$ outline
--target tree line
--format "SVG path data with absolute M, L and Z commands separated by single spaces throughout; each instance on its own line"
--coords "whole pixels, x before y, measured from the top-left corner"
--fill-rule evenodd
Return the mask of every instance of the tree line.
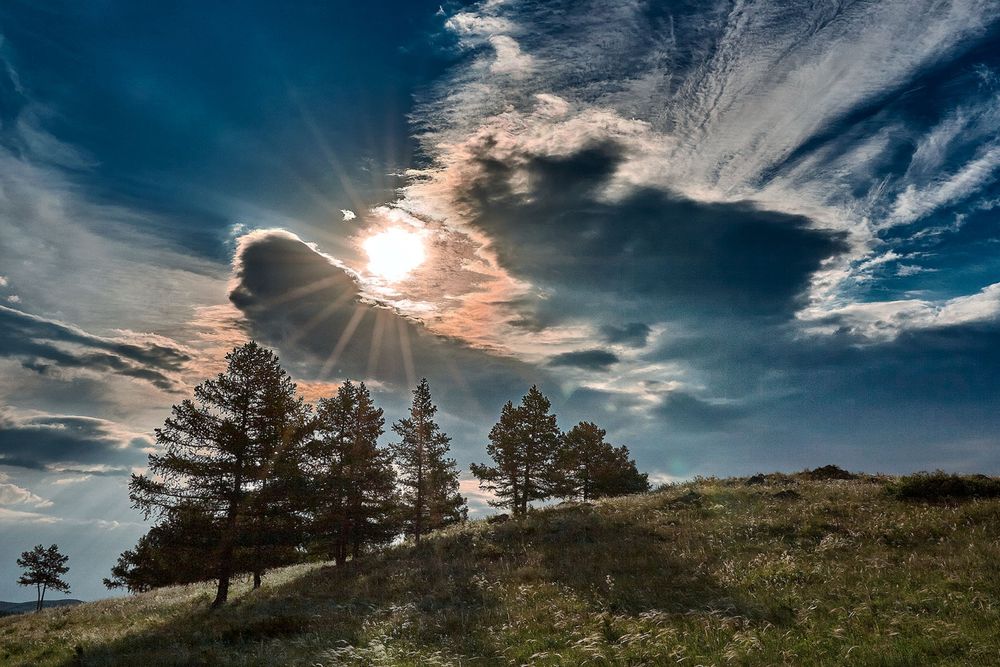
M 230 351 L 225 371 L 195 387 L 194 396 L 179 403 L 155 434 L 159 453 L 149 455 L 148 474 L 133 475 L 129 485 L 130 501 L 156 523 L 133 548 L 122 553 L 104 585 L 138 592 L 159 586 L 211 579 L 218 581 L 213 608 L 226 603 L 231 579 L 238 573 L 250 573 L 255 589 L 268 569 L 309 558 L 326 557 L 341 566 L 404 535 L 419 543 L 426 533 L 467 519 L 467 501 L 460 493 L 456 461 L 449 457 L 450 438 L 439 428 L 429 386 L 423 379 L 413 391 L 408 415 L 392 424 L 393 442 L 384 448 L 377 443 L 385 431 L 385 417 L 363 382 L 344 381 L 333 395 L 308 405 L 274 353 L 252 341 Z M 517 406 L 508 401 L 490 434 L 487 449 L 493 463 L 473 464 L 470 472 L 496 497 L 490 504 L 519 516 L 527 512 L 532 502 L 555 498 L 584 500 L 649 490 L 647 475 L 639 473 L 625 446 L 614 447 L 605 441 L 605 431 L 587 421 L 561 433 L 547 398 L 533 386 Z

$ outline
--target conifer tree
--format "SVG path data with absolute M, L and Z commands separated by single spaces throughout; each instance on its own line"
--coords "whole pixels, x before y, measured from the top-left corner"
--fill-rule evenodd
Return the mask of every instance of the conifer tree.
M 217 546 L 213 541 L 213 528 L 204 524 L 213 520 L 208 514 L 193 507 L 183 506 L 172 510 L 156 525 L 140 538 L 134 548 L 126 550 L 120 555 L 111 570 L 111 576 L 102 580 L 107 589 L 124 588 L 131 593 L 144 592 L 158 587 L 196 582 L 211 578 L 214 573 L 209 563 L 204 562 L 203 555 L 212 552 Z
M 598 498 L 641 492 L 649 489 L 648 475 L 637 472 L 635 461 L 630 458 L 629 450 L 625 446 L 615 447 L 605 441 L 606 431 L 591 422 L 581 422 L 564 434 L 558 458 L 558 496 L 565 498 L 575 498 L 586 501 Z
M 370 545 L 387 543 L 397 534 L 396 521 L 398 501 L 390 452 L 378 447 L 377 440 L 383 432 L 384 420 L 383 411 L 376 407 L 365 385 L 345 381 L 333 397 L 318 402 L 315 437 L 310 445 L 309 472 L 314 535 L 338 566 L 343 566 L 348 556 L 358 557 L 363 549 Z
M 292 457 L 289 448 L 301 446 L 298 442 L 276 442 L 273 410 L 287 410 L 282 419 L 297 421 L 304 416 L 289 414 L 301 409 L 301 404 L 294 396 L 295 388 L 273 353 L 252 341 L 228 353 L 226 371 L 196 387 L 193 398 L 174 406 L 172 415 L 155 434 L 163 453 L 149 456 L 149 476 L 133 475 L 130 484 L 130 495 L 134 506 L 144 511 L 146 516 L 161 516 L 182 505 L 196 508 L 205 513 L 205 520 L 199 524 L 209 531 L 216 546 L 212 555 L 218 584 L 213 609 L 227 600 L 230 580 L 237 566 L 237 550 L 242 546 L 255 546 L 257 538 L 250 534 L 252 527 L 269 528 L 270 522 L 261 522 L 259 496 L 278 465 L 277 455 Z M 251 570 L 259 572 L 259 565 L 250 563 Z M 287 464 L 281 463 L 280 470 L 287 470 Z
M 414 391 L 409 417 L 396 421 L 392 430 L 400 437 L 400 441 L 391 445 L 403 490 L 401 510 L 404 530 L 419 544 L 422 535 L 430 531 L 461 520 L 466 516 L 465 500 L 459 493 L 458 475 L 454 460 L 446 456 L 449 450 L 450 438 L 441 431 L 434 418 L 438 407 L 433 404 L 427 379 L 422 379 Z
M 294 548 L 302 542 L 304 526 L 303 514 L 305 442 L 313 427 L 311 409 L 297 393 L 297 387 L 279 366 L 266 367 L 261 390 L 261 409 L 253 415 L 253 429 L 256 434 L 254 460 L 259 461 L 254 488 L 249 507 L 250 520 L 244 541 L 253 576 L 253 588 L 259 588 L 262 576 L 267 568 L 288 564 L 294 559 Z
M 503 408 L 500 419 L 490 432 L 490 443 L 487 450 L 496 465 L 474 464 L 470 467 L 473 475 L 480 479 L 480 487 L 496 494 L 499 500 L 490 502 L 495 506 L 510 508 L 516 516 L 526 514 L 530 501 L 549 499 L 554 494 L 558 480 L 556 460 L 560 444 L 560 436 L 555 415 L 550 413 L 551 403 L 536 386 L 532 386 L 516 408 L 509 402 Z
M 69 594 L 70 590 L 68 583 L 63 580 L 61 576 L 68 572 L 68 557 L 60 553 L 57 545 L 53 544 L 46 549 L 43 545 L 37 545 L 30 551 L 23 552 L 17 560 L 17 565 L 25 570 L 16 582 L 22 586 L 36 586 L 36 613 L 42 610 L 46 590 L 50 589 Z
M 494 495 L 497 500 L 490 500 L 489 504 L 495 507 L 508 509 L 516 514 L 520 511 L 522 495 L 520 449 L 518 433 L 520 426 L 520 415 L 511 401 L 507 401 L 501 410 L 500 418 L 490 431 L 487 452 L 494 462 L 493 466 L 474 463 L 470 466 L 471 473 L 480 480 L 480 487 Z

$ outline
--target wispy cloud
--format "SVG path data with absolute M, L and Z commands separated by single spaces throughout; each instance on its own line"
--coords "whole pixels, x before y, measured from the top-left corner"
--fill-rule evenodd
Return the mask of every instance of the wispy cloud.
M 180 385 L 178 375 L 192 358 L 191 350 L 175 341 L 159 335 L 122 331 L 112 337 L 94 335 L 72 325 L 38 316 L 0 305 L 0 355 L 19 359 L 24 367 L 39 373 L 71 373 L 76 372 L 109 373 L 146 381 L 163 390 L 176 390 Z

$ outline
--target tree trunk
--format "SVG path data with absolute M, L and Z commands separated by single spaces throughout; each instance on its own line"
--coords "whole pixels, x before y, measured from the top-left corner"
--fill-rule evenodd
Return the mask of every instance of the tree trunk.
M 253 574 L 253 589 L 255 590 L 260 588 L 261 584 L 262 574 L 260 570 L 255 570 Z
M 424 499 L 423 488 L 423 469 L 422 462 L 418 464 L 417 485 L 417 493 L 415 507 L 416 512 L 415 516 L 414 525 L 415 541 L 418 546 L 420 544 L 422 529 L 422 519 Z
M 227 601 L 230 581 L 232 575 L 236 524 L 236 506 L 231 506 L 228 514 L 226 530 L 223 536 L 217 567 L 218 584 L 216 597 L 211 606 L 212 609 L 217 609 Z
M 227 601 L 230 581 L 232 570 L 233 548 L 231 540 L 227 540 L 227 544 L 224 545 L 220 557 L 218 569 L 218 578 L 217 595 L 211 606 L 212 609 L 216 609 L 222 606 Z
M 42 604 L 44 597 L 44 593 L 40 584 L 36 584 L 36 613 L 40 612 L 42 608 Z

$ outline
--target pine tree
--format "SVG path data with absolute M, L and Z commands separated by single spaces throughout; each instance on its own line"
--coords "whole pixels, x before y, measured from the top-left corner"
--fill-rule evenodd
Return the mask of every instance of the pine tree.
M 17 565 L 25 570 L 16 582 L 23 586 L 36 586 L 36 612 L 40 612 L 43 606 L 45 593 L 50 589 L 69 594 L 70 590 L 68 583 L 63 580 L 61 576 L 68 572 L 68 557 L 60 553 L 57 545 L 53 544 L 46 549 L 43 545 L 38 545 L 30 551 L 23 552 L 17 560 Z
M 615 447 L 605 441 L 606 431 L 591 422 L 580 422 L 564 435 L 558 458 L 558 496 L 566 498 L 577 498 L 584 501 L 645 491 L 649 489 L 648 475 L 637 472 L 635 461 L 630 458 L 629 450 L 625 446 Z
M 213 571 L 203 559 L 203 554 L 209 553 L 217 546 L 213 541 L 214 530 L 204 523 L 212 520 L 208 514 L 193 507 L 182 506 L 173 510 L 139 539 L 135 547 L 121 553 L 111 571 L 111 576 L 102 581 L 108 589 L 124 588 L 131 593 L 138 593 L 164 586 L 191 583 L 211 578 Z
M 551 404 L 536 386 L 532 386 L 516 408 L 509 401 L 503 408 L 500 419 L 490 432 L 490 443 L 486 448 L 496 465 L 474 464 L 470 467 L 473 475 L 480 479 L 480 486 L 498 497 L 498 501 L 491 501 L 492 506 L 510 508 L 515 515 L 525 515 L 531 501 L 546 499 L 554 495 L 558 481 L 556 459 L 560 444 L 560 436 L 555 415 L 550 413 Z
M 422 379 L 414 391 L 409 417 L 396 421 L 392 429 L 400 438 L 400 442 L 391 445 L 396 465 L 400 472 L 399 480 L 403 488 L 401 508 L 405 532 L 412 534 L 419 545 L 422 534 L 461 520 L 466 516 L 465 500 L 459 493 L 458 475 L 454 460 L 446 456 L 449 450 L 450 438 L 441 431 L 434 418 L 438 407 L 433 404 L 427 379 Z
M 398 502 L 390 452 L 378 447 L 377 440 L 383 432 L 384 420 L 382 409 L 376 407 L 365 385 L 345 381 L 333 397 L 320 400 L 317 408 L 316 431 L 309 453 L 310 493 L 314 535 L 338 566 L 344 566 L 349 555 L 357 558 L 366 546 L 390 542 L 398 532 L 396 525 Z
M 518 411 L 509 400 L 501 410 L 500 420 L 490 430 L 487 452 L 494 462 L 495 466 L 473 463 L 469 466 L 471 473 L 480 480 L 480 487 L 494 495 L 497 500 L 490 500 L 489 504 L 494 507 L 510 509 L 513 513 L 519 513 L 521 505 L 521 471 L 518 432 L 521 423 Z
M 302 510 L 304 487 L 303 467 L 305 452 L 304 444 L 313 427 L 311 410 L 297 394 L 297 387 L 277 364 L 266 367 L 262 385 L 261 408 L 252 416 L 255 439 L 254 461 L 259 462 L 255 478 L 255 488 L 251 498 L 247 545 L 255 589 L 261 585 L 261 577 L 267 568 L 285 565 L 295 560 L 295 548 L 303 539 L 304 524 Z
M 189 399 L 173 407 L 172 415 L 156 433 L 157 444 L 165 451 L 149 456 L 150 477 L 133 474 L 130 484 L 130 496 L 135 507 L 143 510 L 146 516 L 163 516 L 183 504 L 205 512 L 206 520 L 200 524 L 212 533 L 217 593 L 212 608 L 222 605 L 227 599 L 230 580 L 237 565 L 237 552 L 241 545 L 256 549 L 259 540 L 250 533 L 255 526 L 267 531 L 272 519 L 263 520 L 261 513 L 268 483 L 281 457 L 295 458 L 289 451 L 301 443 L 277 439 L 273 426 L 275 409 L 288 411 L 282 418 L 294 423 L 304 417 L 300 414 L 291 415 L 302 407 L 294 397 L 295 387 L 281 368 L 275 355 L 252 341 L 228 353 L 226 371 L 196 387 L 193 400 Z M 260 564 L 250 563 L 250 568 L 259 573 Z M 287 470 L 286 463 L 280 462 L 279 470 Z

